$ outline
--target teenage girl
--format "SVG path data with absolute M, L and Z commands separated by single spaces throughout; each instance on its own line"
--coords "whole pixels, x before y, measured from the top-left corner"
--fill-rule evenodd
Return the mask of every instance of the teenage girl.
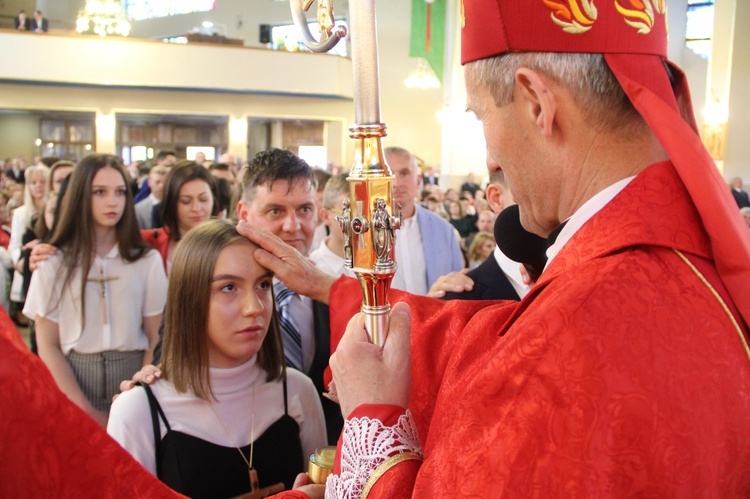
M 39 355 L 49 369 L 61 390 L 82 409 L 105 427 L 112 397 L 119 392 L 119 382 L 151 362 L 166 297 L 166 278 L 159 255 L 144 244 L 140 236 L 125 171 L 117 158 L 103 153 L 85 157 L 74 170 L 50 243 L 59 249 L 33 273 L 23 314 L 35 320 Z
M 193 229 L 181 240 L 172 260 L 161 367 L 162 377 L 150 386 L 126 391 L 114 401 L 107 431 L 141 464 L 177 491 L 190 497 L 234 497 L 251 491 L 251 476 L 257 475 L 260 488 L 280 482 L 290 489 L 297 473 L 302 472 L 304 458 L 326 443 L 326 431 L 319 397 L 310 379 L 298 371 L 285 367 L 280 331 L 275 311 L 271 271 L 257 264 L 253 256 L 257 246 L 237 234 L 234 226 L 225 220 L 212 220 Z

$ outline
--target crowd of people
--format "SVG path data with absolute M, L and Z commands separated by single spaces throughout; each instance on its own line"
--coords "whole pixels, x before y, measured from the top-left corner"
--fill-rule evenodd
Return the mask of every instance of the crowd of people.
M 490 177 L 484 191 L 470 175 L 459 191 L 441 190 L 439 178 L 406 149 L 392 146 L 383 150 L 394 175 L 392 196 L 402 215 L 395 251 L 399 268 L 392 282 L 390 320 L 382 349 L 369 342 L 358 281 L 350 276 L 338 223 L 347 189 L 345 176 L 320 174 L 290 151 L 273 149 L 256 154 L 238 173 L 162 152 L 153 166 L 129 173 L 113 155 L 95 154 L 81 159 L 53 197 L 47 196 L 52 175 L 46 167 L 28 167 L 24 199 L 16 199 L 19 221 L 45 217 L 49 202 L 56 205 L 26 257 L 30 279 L 22 313 L 35 324 L 39 359 L 24 351 L 0 314 L 0 347 L 18 366 L 0 365 L 3 444 L 17 451 L 5 466 L 0 496 L 49 495 L 49 485 L 95 487 L 98 494 L 169 497 L 172 490 L 193 497 L 259 497 L 285 488 L 284 497 L 747 497 L 750 493 L 750 347 L 750 232 L 737 212 L 750 202 L 740 180 L 732 181 L 733 200 L 698 135 L 684 75 L 665 58 L 665 2 L 644 2 L 642 15 L 631 20 L 619 5 L 585 6 L 586 19 L 547 3 L 477 0 L 462 8 L 462 61 L 466 66 L 468 107 L 483 124 Z M 337 445 L 337 460 L 325 486 L 310 484 L 303 472 L 306 456 L 324 444 Z M 223 179 L 230 187 L 226 196 L 217 187 Z

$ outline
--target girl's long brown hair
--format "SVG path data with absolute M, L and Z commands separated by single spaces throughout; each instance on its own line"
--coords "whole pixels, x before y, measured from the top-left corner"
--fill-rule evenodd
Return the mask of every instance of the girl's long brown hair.
M 60 213 L 56 214 L 57 222 L 49 243 L 62 250 L 62 260 L 60 271 L 64 273 L 62 289 L 70 286 L 72 277 L 78 267 L 81 272 L 81 286 L 79 291 L 81 299 L 81 312 L 82 328 L 85 323 L 85 294 L 86 280 L 94 260 L 96 248 L 95 225 L 92 212 L 91 191 L 93 178 L 100 169 L 107 167 L 113 168 L 121 174 L 126 186 L 126 202 L 122 217 L 115 226 L 120 257 L 127 262 L 133 262 L 142 257 L 148 248 L 141 238 L 128 179 L 129 177 L 118 158 L 108 154 L 92 154 L 82 159 L 71 175 Z
M 208 314 L 214 266 L 221 251 L 233 243 L 249 241 L 238 234 L 233 224 L 224 220 L 212 220 L 196 226 L 181 240 L 174 253 L 169 279 L 161 369 L 165 379 L 171 380 L 178 392 L 191 391 L 195 396 L 207 400 L 214 398 L 210 383 L 208 351 Z M 282 379 L 285 373 L 283 346 L 274 300 L 274 308 L 267 333 L 257 356 L 257 364 L 266 371 L 268 381 Z

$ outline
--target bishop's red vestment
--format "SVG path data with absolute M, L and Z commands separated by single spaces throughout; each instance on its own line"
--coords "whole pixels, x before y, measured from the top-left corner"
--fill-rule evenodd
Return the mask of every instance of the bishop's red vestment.
M 410 408 L 424 453 L 424 462 L 409 460 L 392 467 L 375 482 L 368 497 L 750 497 L 750 361 L 745 328 L 715 271 L 707 236 L 691 199 L 670 163 L 658 163 L 646 169 L 577 232 L 545 270 L 537 284 L 519 304 L 480 302 L 446 302 L 396 293 L 392 297 L 409 303 L 412 310 L 412 389 Z M 342 334 L 348 319 L 357 311 L 358 282 L 341 278 L 332 288 L 330 302 L 333 334 Z M 367 416 L 391 425 L 404 411 L 384 406 L 361 406 L 351 416 Z

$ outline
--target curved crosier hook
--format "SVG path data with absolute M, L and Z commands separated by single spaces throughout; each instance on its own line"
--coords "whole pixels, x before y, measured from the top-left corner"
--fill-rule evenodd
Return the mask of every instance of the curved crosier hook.
M 310 50 L 314 52 L 326 52 L 332 49 L 339 41 L 347 35 L 347 29 L 343 26 L 336 26 L 333 17 L 333 7 L 332 0 L 318 0 L 317 16 L 321 34 L 321 41 L 316 40 L 312 35 L 309 29 L 307 19 L 305 13 L 310 7 L 315 0 L 290 0 L 291 13 L 294 23 L 302 36 L 304 45 Z

